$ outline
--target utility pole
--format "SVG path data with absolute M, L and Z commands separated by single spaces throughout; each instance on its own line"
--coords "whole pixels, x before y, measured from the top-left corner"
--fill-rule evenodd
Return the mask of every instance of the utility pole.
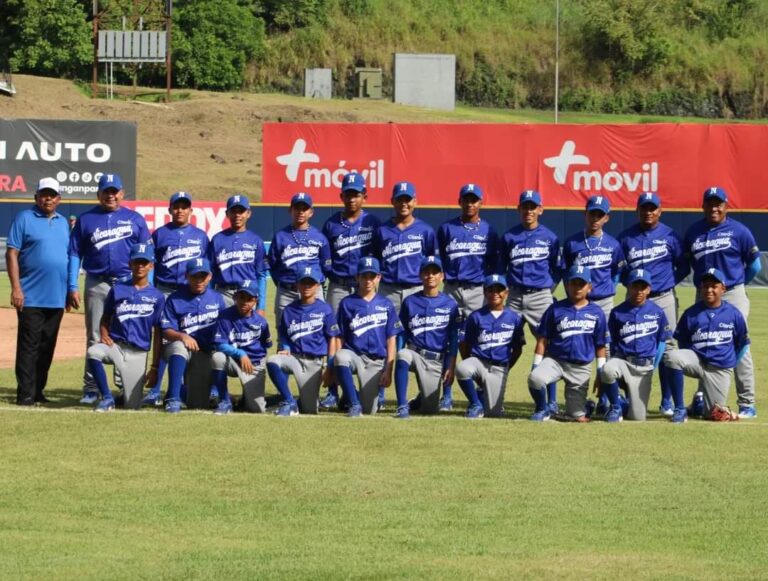
M 555 0 L 556 8 L 556 22 L 555 53 L 555 95 L 554 118 L 555 124 L 559 123 L 559 23 L 560 17 L 559 4 L 559 0 Z

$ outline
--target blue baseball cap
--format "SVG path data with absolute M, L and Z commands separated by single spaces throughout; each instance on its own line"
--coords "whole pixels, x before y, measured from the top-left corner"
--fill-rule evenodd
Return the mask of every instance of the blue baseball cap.
M 566 282 L 571 280 L 578 279 L 582 280 L 586 282 L 591 283 L 591 269 L 588 267 L 575 265 L 569 268 L 564 278 Z
M 419 271 L 420 273 L 425 269 L 430 266 L 436 266 L 442 273 L 443 267 L 441 260 L 438 256 L 428 256 L 423 258 L 421 262 Z
M 311 195 L 307 193 L 303 192 L 298 192 L 292 196 L 290 204 L 291 208 L 292 207 L 297 204 L 302 203 L 306 205 L 311 208 L 313 205 L 313 201 Z
M 130 250 L 129 261 L 132 261 L 138 259 L 142 259 L 151 262 L 155 261 L 154 245 L 143 243 L 133 244 Z
M 241 282 L 238 286 L 236 292 L 243 292 L 248 294 L 253 297 L 258 297 L 259 295 L 256 282 L 252 280 L 246 279 Z
M 607 197 L 602 195 L 596 195 L 589 198 L 586 205 L 586 211 L 599 210 L 607 214 L 610 212 L 610 203 Z
M 100 192 L 109 189 L 123 190 L 122 180 L 118 174 L 104 173 L 99 180 L 98 185 L 98 191 Z
M 192 202 L 192 198 L 190 194 L 184 191 L 178 191 L 172 195 L 170 199 L 169 206 L 173 206 L 176 202 L 181 201 L 187 201 L 191 206 Z
M 492 286 L 501 286 L 506 289 L 508 288 L 508 284 L 504 275 L 495 274 L 485 277 L 484 282 L 484 289 Z
M 193 275 L 201 272 L 210 273 L 212 272 L 209 260 L 205 258 L 194 258 L 196 259 L 189 260 L 186 265 L 186 274 Z
M 469 183 L 462 186 L 459 193 L 459 197 L 462 198 L 468 195 L 473 195 L 482 200 L 484 196 L 483 189 L 478 185 L 473 183 Z
M 412 199 L 416 197 L 416 191 L 415 187 L 412 183 L 405 181 L 399 182 L 394 185 L 392 191 L 392 199 L 395 199 L 399 197 L 407 197 Z
M 650 272 L 646 269 L 635 269 L 631 270 L 627 277 L 626 285 L 628 286 L 636 282 L 644 282 L 650 286 L 652 285 L 652 281 Z
M 241 207 L 247 210 L 251 208 L 247 197 L 241 194 L 237 194 L 228 198 L 227 202 L 226 209 L 229 210 L 235 207 Z
M 519 196 L 519 205 L 528 202 L 532 202 L 538 206 L 542 206 L 542 200 L 541 195 L 538 191 L 534 190 L 526 190 L 521 192 Z
M 723 202 L 728 202 L 728 197 L 726 191 L 720 187 L 715 186 L 709 188 L 704 191 L 703 196 L 703 200 L 706 201 L 706 200 L 716 198 Z
M 314 265 L 311 266 L 300 266 L 295 269 L 296 277 L 297 282 L 306 279 L 310 279 L 317 283 L 323 282 L 323 277 L 318 267 Z
M 346 191 L 355 191 L 361 193 L 366 193 L 366 181 L 364 175 L 353 172 L 345 175 L 342 181 L 341 190 L 342 193 Z
M 719 269 L 715 268 L 708 268 L 703 274 L 702 272 L 701 280 L 708 278 L 713 278 L 722 283 L 725 284 L 725 277 Z
M 661 207 L 661 203 L 660 198 L 657 193 L 653 192 L 646 192 L 639 195 L 637 202 L 637 208 L 639 208 L 643 205 L 648 204 L 652 204 L 657 208 Z
M 358 261 L 357 268 L 357 274 L 369 273 L 380 274 L 381 272 L 380 268 L 380 264 L 377 258 L 373 257 L 363 257 Z

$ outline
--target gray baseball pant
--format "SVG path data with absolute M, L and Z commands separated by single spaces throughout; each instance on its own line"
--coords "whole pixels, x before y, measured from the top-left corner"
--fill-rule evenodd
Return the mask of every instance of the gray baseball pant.
M 355 285 L 345 284 L 341 284 L 337 282 L 330 281 L 328 285 L 326 296 L 326 301 L 331 307 L 334 313 L 338 312 L 339 305 L 342 299 L 355 293 L 357 289 Z
M 294 354 L 289 355 L 271 355 L 266 362 L 277 365 L 282 371 L 295 377 L 299 392 L 299 406 L 302 414 L 317 414 L 318 408 L 318 401 L 323 372 L 325 365 L 325 358 L 309 358 Z
M 718 368 L 702 362 L 699 357 L 693 350 L 683 349 L 678 349 L 670 352 L 666 357 L 666 363 L 670 368 L 682 370 L 686 376 L 698 378 L 700 389 L 703 393 L 704 405 L 704 417 L 708 417 L 715 404 L 726 405 L 733 370 Z
M 467 319 L 471 313 L 483 307 L 485 303 L 484 289 L 482 284 L 473 285 L 451 281 L 452 282 L 445 281 L 443 292 L 455 300 L 459 307 L 459 312 L 463 320 Z
M 97 276 L 86 274 L 84 289 L 84 306 L 87 348 L 100 343 L 101 338 L 100 333 L 100 322 L 104 312 L 104 303 L 111 286 L 109 282 L 103 281 Z M 92 376 L 88 369 L 86 360 L 84 367 L 83 378 L 83 392 L 96 392 L 98 389 Z M 119 374 L 116 366 L 115 373 Z
M 540 364 L 529 373 L 528 382 L 529 389 L 534 390 L 546 389 L 548 384 L 563 379 L 565 383 L 565 411 L 570 417 L 577 418 L 585 415 L 585 407 L 591 373 L 591 363 L 578 364 L 545 356 Z
M 232 358 L 221 352 L 217 352 L 213 353 L 211 362 L 213 370 L 224 370 L 228 377 L 238 377 L 242 387 L 244 409 L 249 412 L 262 413 L 266 412 L 265 388 L 266 374 L 265 357 L 254 363 L 254 374 L 249 374 L 245 373 L 237 362 Z
M 278 325 L 281 319 L 282 311 L 289 305 L 300 298 L 298 291 L 288 289 L 277 284 L 274 310 L 276 325 Z M 324 297 L 322 285 L 319 285 L 316 294 L 316 298 L 322 301 Z
M 483 361 L 476 357 L 471 357 L 457 364 L 456 371 L 456 378 L 460 381 L 470 379 L 483 388 L 483 403 L 485 415 L 491 417 L 500 417 L 503 413 L 503 405 L 509 367 L 504 365 L 495 365 L 487 361 Z
M 629 420 L 646 421 L 648 405 L 652 384 L 654 366 L 638 366 L 628 361 L 617 358 L 610 358 L 602 368 L 601 380 L 604 385 L 616 381 L 623 382 L 627 389 L 629 400 L 629 408 L 627 416 Z
M 386 361 L 386 359 L 373 359 L 365 354 L 360 355 L 349 349 L 340 349 L 334 355 L 334 367 L 349 367 L 352 373 L 357 375 L 359 383 L 359 398 L 364 414 L 376 414 L 378 407 L 378 398 L 380 382 Z
M 423 290 L 423 286 L 419 285 L 411 287 L 406 287 L 396 284 L 381 282 L 379 286 L 378 293 L 392 302 L 395 307 L 397 313 L 399 314 L 403 301 L 409 296 L 417 293 Z
M 143 390 L 146 379 L 146 364 L 148 351 L 141 350 L 127 343 L 114 342 L 111 346 L 101 343 L 97 343 L 88 347 L 86 355 L 86 359 L 94 359 L 114 366 L 116 373 L 119 373 L 122 379 L 122 385 L 124 392 L 124 408 L 129 409 L 140 409 L 142 400 Z
M 534 336 L 536 335 L 536 330 L 546 309 L 555 301 L 550 289 L 542 289 L 538 291 L 529 293 L 524 293 L 519 290 L 514 288 L 510 288 L 507 300 L 507 306 L 524 318 L 528 324 Z
M 186 406 L 191 409 L 207 409 L 209 405 L 211 386 L 212 354 L 206 351 L 190 352 L 181 341 L 173 341 L 164 346 L 164 358 L 167 362 L 171 356 L 176 355 L 184 357 L 187 362 L 183 383 L 186 387 L 187 391 Z
M 414 372 L 416 377 L 419 391 L 421 395 L 421 403 L 419 411 L 425 414 L 436 414 L 439 410 L 439 402 L 443 364 L 443 360 L 429 360 L 417 352 L 408 348 L 404 348 L 397 352 L 396 361 L 406 361 L 409 365 L 409 370 Z

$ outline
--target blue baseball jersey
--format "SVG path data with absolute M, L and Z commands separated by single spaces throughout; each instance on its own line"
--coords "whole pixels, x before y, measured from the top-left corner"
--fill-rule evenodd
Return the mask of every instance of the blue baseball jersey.
M 500 274 L 506 274 L 507 282 L 510 286 L 517 287 L 539 289 L 551 288 L 559 281 L 562 268 L 559 238 L 548 228 L 540 224 L 535 228 L 527 229 L 519 224 L 507 232 L 502 238 L 500 248 L 498 265 L 496 271 Z
M 670 339 L 672 335 L 669 323 L 663 310 L 650 300 L 637 307 L 626 300 L 611 311 L 608 322 L 608 328 L 610 336 L 611 354 L 620 357 L 656 358 L 658 345 Z
M 135 211 L 122 207 L 112 212 L 105 211 L 100 206 L 96 207 L 80 215 L 70 236 L 69 256 L 82 258 L 82 268 L 89 274 L 122 278 L 130 277 L 129 258 L 131 246 L 138 243 L 151 243 L 151 238 L 144 218 Z
M 388 283 L 408 284 L 415 285 L 421 284 L 419 272 L 423 256 L 433 256 L 438 255 L 436 236 L 434 230 L 425 222 L 416 218 L 413 223 L 401 230 L 392 219 L 381 225 L 374 235 L 372 248 L 373 255 L 380 259 L 382 274 L 382 281 Z
M 688 274 L 690 268 L 684 255 L 682 239 L 673 229 L 662 223 L 658 223 L 653 229 L 644 229 L 637 223 L 621 233 L 618 238 L 619 243 L 626 259 L 626 267 L 625 274 L 632 270 L 640 268 L 647 270 L 650 274 L 653 293 L 665 292 L 671 289 Z
M 243 351 L 253 361 L 262 360 L 266 355 L 267 351 L 272 345 L 270 330 L 267 321 L 254 310 L 249 316 L 243 316 L 239 313 L 236 304 L 221 311 L 215 329 L 213 341 L 216 345 L 227 344 Z
M 458 316 L 458 305 L 454 299 L 440 292 L 434 297 L 427 297 L 422 291 L 407 297 L 403 302 L 400 312 L 400 318 L 405 334 L 406 343 L 418 348 L 440 353 L 446 353 L 451 345 L 455 345 L 457 340 L 459 327 Z
M 344 347 L 353 351 L 358 354 L 364 354 L 378 358 L 385 358 L 387 354 L 387 339 L 402 333 L 402 327 L 393 303 L 389 300 L 377 294 L 369 301 L 356 294 L 345 297 L 340 303 L 337 315 L 339 328 Z
M 276 283 L 296 284 L 296 269 L 316 265 L 326 277 L 329 273 L 331 266 L 331 255 L 329 241 L 318 229 L 312 226 L 304 230 L 296 230 L 289 225 L 274 234 L 268 254 L 269 264 L 271 268 L 271 276 Z
M 356 221 L 350 222 L 343 217 L 342 212 L 337 212 L 325 222 L 322 232 L 330 244 L 331 262 L 330 275 L 341 278 L 352 278 L 356 277 L 357 264 L 360 258 L 372 254 L 371 247 L 374 233 L 380 225 L 380 221 L 376 216 L 363 211 Z
M 585 237 L 584 231 L 567 238 L 563 248 L 563 268 L 567 269 L 574 265 L 585 266 L 591 268 L 591 278 L 592 290 L 587 298 L 596 300 L 615 295 L 615 288 L 614 277 L 622 273 L 626 263 L 624 254 L 617 240 L 606 232 L 599 237 Z
M 548 340 L 547 354 L 553 358 L 581 364 L 594 361 L 596 349 L 605 346 L 607 342 L 607 328 L 604 313 L 600 307 L 591 302 L 580 308 L 576 308 L 569 300 L 565 299 L 555 302 L 545 311 L 537 331 L 537 336 L 544 337 Z
M 239 285 L 246 280 L 257 281 L 266 269 L 266 257 L 264 241 L 252 231 L 234 232 L 230 227 L 212 236 L 209 253 L 213 274 L 212 283 L 222 285 Z
M 278 336 L 281 349 L 288 349 L 291 353 L 295 353 L 318 357 L 328 355 L 328 340 L 340 334 L 336 318 L 330 306 L 322 300 L 317 300 L 309 304 L 302 304 L 300 300 L 296 300 L 284 309 L 278 327 Z
M 722 301 L 720 306 L 715 308 L 708 308 L 702 300 L 687 309 L 683 314 L 677 325 L 674 335 L 680 348 L 693 350 L 704 362 L 716 367 L 724 369 L 735 368 L 737 361 L 737 354 L 742 348 L 750 343 L 746 321 L 739 311 L 732 305 L 726 301 Z
M 455 282 L 482 284 L 485 276 L 492 273 L 496 267 L 499 240 L 496 231 L 488 222 L 481 220 L 476 224 L 465 223 L 458 217 L 441 225 L 437 232 L 438 246 L 443 266 L 446 281 Z
M 214 347 L 214 334 L 219 313 L 227 308 L 221 295 L 209 287 L 202 293 L 198 295 L 193 294 L 188 287 L 183 287 L 171 294 L 167 299 L 161 323 L 162 329 L 171 329 L 191 336 L 197 341 L 200 348 L 206 351 L 211 351 Z
M 7 240 L 7 247 L 18 250 L 19 277 L 23 293 L 25 306 L 44 308 L 64 308 L 67 291 L 67 248 L 70 233 L 67 221 L 62 215 L 55 213 L 50 217 L 36 207 L 22 211 L 16 215 L 11 226 Z
M 704 272 L 711 268 L 716 268 L 722 272 L 726 280 L 724 285 L 728 288 L 745 282 L 745 266 L 749 265 L 759 257 L 760 253 L 754 238 L 749 229 L 739 222 L 728 217 L 719 225 L 711 225 L 703 219 L 693 224 L 688 230 L 684 239 L 684 248 L 693 268 L 695 286 L 699 286 Z
M 110 337 L 115 341 L 128 343 L 141 350 L 150 351 L 153 328 L 160 326 L 165 304 L 164 294 L 150 284 L 140 289 L 131 284 L 117 284 L 109 290 L 104 305 L 104 313 L 111 313 L 111 319 L 109 331 Z
M 470 314 L 466 322 L 465 331 L 463 342 L 470 345 L 470 356 L 493 361 L 496 365 L 509 365 L 510 354 L 515 348 L 522 347 L 525 343 L 523 321 L 519 315 L 510 309 L 504 308 L 497 317 L 487 305 Z
M 185 272 L 187 261 L 197 258 L 203 258 L 207 257 L 209 242 L 207 235 L 204 231 L 191 224 L 179 227 L 169 223 L 155 230 L 151 237 L 155 248 L 155 268 L 154 277 L 155 281 L 171 285 L 187 284 Z

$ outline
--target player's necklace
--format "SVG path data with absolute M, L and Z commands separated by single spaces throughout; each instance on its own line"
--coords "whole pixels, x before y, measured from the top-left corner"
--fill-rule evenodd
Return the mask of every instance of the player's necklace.
M 360 213 L 355 221 L 351 223 L 344 217 L 342 213 L 340 213 L 340 223 L 344 228 L 348 229 L 352 228 L 353 224 L 355 223 L 362 218 L 362 213 Z
M 481 218 L 475 223 L 470 221 L 466 221 L 462 218 L 460 218 L 461 223 L 464 229 L 471 231 L 475 231 L 480 229 L 481 225 Z
M 309 237 L 309 229 L 298 229 L 291 227 L 291 236 L 298 246 L 307 245 Z M 297 232 L 304 232 L 303 238 L 297 236 Z
M 603 237 L 604 232 L 603 234 L 602 232 L 598 239 L 597 237 L 597 243 L 594 247 L 590 246 L 589 239 L 589 235 L 588 237 L 585 230 L 584 235 L 584 242 L 587 249 L 590 253 L 598 249 L 601 245 Z

